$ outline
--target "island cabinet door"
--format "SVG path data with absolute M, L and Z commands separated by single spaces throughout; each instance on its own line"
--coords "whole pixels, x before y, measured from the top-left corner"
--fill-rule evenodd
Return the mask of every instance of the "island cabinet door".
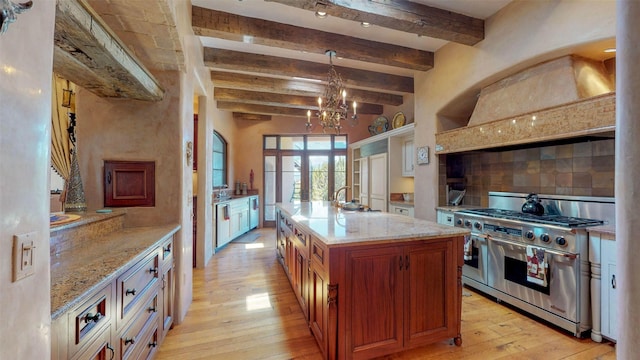
M 345 358 L 362 359 L 367 359 L 400 351 L 403 347 L 403 276 L 404 256 L 402 247 L 393 246 L 359 250 L 348 250 L 346 254 L 345 282 L 347 286 L 338 288 L 339 293 L 338 298 L 345 296 L 346 313 L 345 336 L 337 339 L 345 338 Z
M 405 251 L 404 278 L 405 319 L 404 323 L 405 347 L 410 348 L 457 336 L 457 322 L 459 318 L 456 295 L 457 281 L 457 271 L 454 253 L 454 243 L 450 238 L 442 241 L 429 242 L 423 245 L 408 246 Z
M 322 265 L 312 260 L 311 259 L 309 269 L 309 326 L 322 352 L 325 359 L 329 357 L 327 355 L 328 307 L 328 277 Z

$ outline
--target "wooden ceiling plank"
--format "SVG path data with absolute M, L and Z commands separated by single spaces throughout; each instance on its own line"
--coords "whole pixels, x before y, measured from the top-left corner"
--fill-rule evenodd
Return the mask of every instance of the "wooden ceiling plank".
M 249 17 L 193 6 L 192 14 L 192 26 L 195 35 L 212 37 L 241 42 L 245 41 L 246 37 L 250 36 L 254 44 L 262 45 L 319 54 L 324 54 L 327 49 L 335 50 L 337 55 L 343 58 L 421 71 L 427 71 L 433 68 L 434 52 L 420 50 L 332 33 Z
M 164 92 L 159 83 L 100 18 L 93 10 L 77 0 L 58 0 L 56 4 L 56 17 L 54 37 L 55 48 L 53 69 L 56 73 L 99 96 L 129 98 L 150 101 L 157 101 L 163 98 Z
M 329 65 L 307 61 L 264 55 L 222 49 L 204 48 L 204 64 L 214 70 L 239 71 L 273 75 L 305 78 L 319 80 L 326 80 L 328 72 Z M 413 78 L 364 70 L 335 66 L 336 70 L 342 78 L 346 87 L 351 86 L 386 90 L 395 92 L 414 93 L 414 83 Z
M 250 104 L 254 104 L 310 110 L 317 112 L 317 97 L 311 96 L 302 96 L 270 93 L 266 92 L 252 91 L 234 89 L 220 88 L 216 87 L 214 90 L 214 99 L 217 101 L 232 102 Z M 358 103 L 357 112 L 361 114 L 370 114 L 379 115 L 383 113 L 383 106 L 376 104 Z
M 325 12 L 329 15 L 353 21 L 364 22 L 383 27 L 416 34 L 445 40 L 473 46 L 484 39 L 484 20 L 445 10 L 405 0 L 268 0 L 264 0 L 312 11 L 320 10 Z
M 211 71 L 211 78 L 215 87 L 219 87 L 246 90 L 250 90 L 302 96 L 312 96 L 316 97 L 323 93 L 327 85 L 317 82 L 311 82 L 302 80 L 265 77 L 255 75 L 218 71 Z M 347 88 L 347 99 L 362 103 L 380 104 L 398 106 L 403 104 L 403 96 L 399 95 L 351 88 Z
M 301 117 L 306 117 L 306 110 L 302 109 L 289 108 L 254 104 L 247 104 L 223 101 L 217 101 L 217 108 L 221 110 L 253 114 L 286 116 Z

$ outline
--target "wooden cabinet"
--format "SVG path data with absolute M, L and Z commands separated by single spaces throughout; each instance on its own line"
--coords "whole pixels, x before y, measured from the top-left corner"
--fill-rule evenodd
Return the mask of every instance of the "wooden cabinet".
M 152 358 L 173 322 L 174 290 L 174 282 L 173 237 L 169 237 L 162 242 L 160 246 L 155 246 L 144 253 L 141 259 L 134 264 L 118 271 L 119 275 L 105 286 L 84 298 L 77 306 L 53 321 L 52 328 L 56 334 L 52 338 L 52 360 L 71 359 L 115 359 L 120 360 Z
M 306 318 L 310 329 L 326 359 L 361 359 L 377 357 L 451 338 L 460 345 L 461 297 L 462 237 L 456 237 L 377 244 L 330 246 L 306 231 L 278 210 L 278 254 L 283 251 L 285 255 L 279 258 L 283 265 Z
M 414 175 L 415 154 L 414 147 L 414 142 L 412 136 L 411 138 L 407 138 L 403 140 L 402 151 L 402 161 L 403 159 L 402 168 L 402 176 L 407 177 L 413 177 Z
M 104 160 L 104 207 L 111 207 L 155 206 L 155 162 L 151 161 L 126 161 Z
M 346 358 L 371 358 L 426 344 L 455 335 L 451 330 L 456 328 L 456 292 L 451 290 L 457 288 L 457 273 L 448 269 L 455 268 L 454 245 L 452 241 L 434 241 L 427 244 L 372 247 L 365 249 L 356 248 L 347 251 L 345 270 L 350 269 L 345 277 L 346 290 L 344 306 L 352 311 L 347 316 L 345 327 L 351 330 L 346 333 L 345 346 Z

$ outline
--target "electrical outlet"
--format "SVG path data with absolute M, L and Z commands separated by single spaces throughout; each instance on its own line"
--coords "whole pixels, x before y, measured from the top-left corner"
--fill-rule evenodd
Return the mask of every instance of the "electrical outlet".
M 34 257 L 36 232 L 29 233 L 13 236 L 13 282 L 20 280 L 34 274 L 34 263 L 35 255 Z

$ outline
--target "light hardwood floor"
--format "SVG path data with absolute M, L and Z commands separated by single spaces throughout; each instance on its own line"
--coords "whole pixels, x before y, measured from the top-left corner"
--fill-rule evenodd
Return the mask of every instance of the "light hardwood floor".
M 275 229 L 258 229 L 249 234 L 247 242 L 232 242 L 214 256 L 205 269 L 194 269 L 193 302 L 183 323 L 172 328 L 157 354 L 156 360 L 235 359 L 321 359 L 321 354 L 309 330 L 283 270 L 275 257 Z M 389 356 L 385 359 L 542 359 L 546 360 L 565 359 L 578 360 L 615 359 L 615 347 L 610 343 L 599 344 L 587 339 L 577 339 L 568 333 L 542 324 L 465 287 L 462 312 L 462 346 L 458 347 L 447 341 Z

